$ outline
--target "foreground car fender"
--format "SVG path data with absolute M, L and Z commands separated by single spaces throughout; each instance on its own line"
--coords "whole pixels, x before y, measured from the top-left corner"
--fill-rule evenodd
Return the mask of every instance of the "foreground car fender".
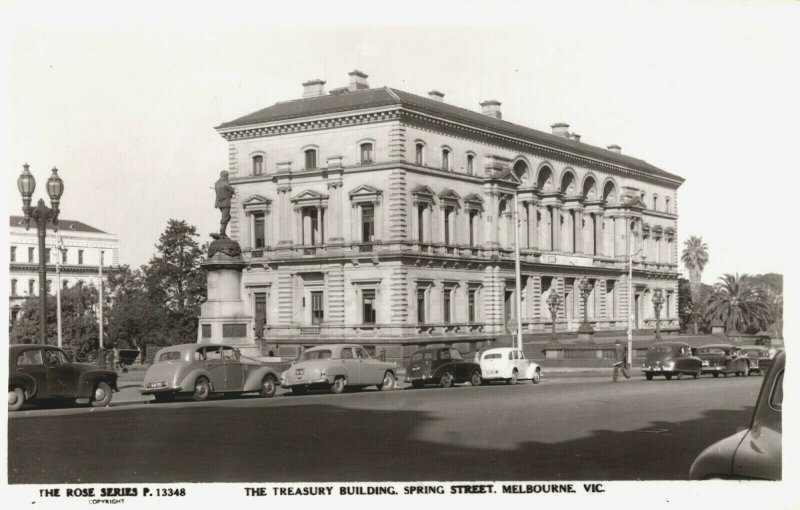
M 735 434 L 719 441 L 709 446 L 696 458 L 691 467 L 689 475 L 690 479 L 699 480 L 714 478 L 726 478 L 732 475 L 733 460 L 737 449 L 749 430 L 743 430 Z
M 29 375 L 22 373 L 11 373 L 9 377 L 9 390 L 16 387 L 22 388 L 25 393 L 26 400 L 34 397 L 38 388 L 35 379 Z
M 76 395 L 77 398 L 88 398 L 92 396 L 95 386 L 100 382 L 105 382 L 111 387 L 112 391 L 118 391 L 117 381 L 118 375 L 114 372 L 102 369 L 92 370 L 80 373 Z
M 261 367 L 250 373 L 243 385 L 242 390 L 244 392 L 249 392 L 260 391 L 262 381 L 267 375 L 271 375 L 275 378 L 276 384 L 280 384 L 281 380 L 281 376 L 275 372 L 271 367 Z
M 211 386 L 212 391 L 214 391 L 213 384 L 213 380 L 209 373 L 206 370 L 197 368 L 191 371 L 182 378 L 179 383 L 180 391 L 189 392 L 194 392 L 195 382 L 198 378 L 202 376 L 208 379 Z

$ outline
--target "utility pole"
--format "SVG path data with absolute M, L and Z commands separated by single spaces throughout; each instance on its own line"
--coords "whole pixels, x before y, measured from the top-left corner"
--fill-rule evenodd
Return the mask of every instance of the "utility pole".
M 103 302 L 104 304 L 103 295 L 103 257 L 104 253 L 101 249 L 100 255 L 99 272 L 100 279 L 99 286 L 99 348 L 102 350 L 104 347 L 103 337 L 104 333 L 103 310 Z
M 55 241 L 56 261 L 56 292 L 57 314 L 57 337 L 58 347 L 62 348 L 63 344 L 62 329 L 61 304 L 61 298 L 60 294 L 62 284 L 60 278 L 60 262 L 63 250 L 60 234 L 56 231 Z
M 514 200 L 514 228 L 515 250 L 515 269 L 516 301 L 516 311 L 517 333 L 516 343 L 520 351 L 523 351 L 522 328 L 522 322 L 521 313 L 522 309 L 521 302 L 521 276 L 520 253 L 520 242 L 519 231 L 520 223 L 518 215 L 518 194 L 515 189 Z

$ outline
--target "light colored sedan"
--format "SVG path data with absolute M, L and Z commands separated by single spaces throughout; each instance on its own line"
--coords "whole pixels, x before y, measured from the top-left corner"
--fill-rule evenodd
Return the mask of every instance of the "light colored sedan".
M 695 460 L 690 469 L 690 479 L 749 479 L 782 480 L 782 416 L 783 382 L 785 363 L 785 353 L 781 352 L 775 358 L 764 379 L 749 429 L 744 430 L 715 443 L 704 450 Z
M 480 354 L 480 364 L 483 381 L 489 382 L 495 380 L 501 380 L 511 385 L 515 384 L 520 380 L 531 380 L 533 384 L 538 384 L 541 379 L 541 367 L 533 361 L 525 358 L 524 354 L 520 349 L 511 347 L 489 349 Z
M 213 393 L 231 394 L 250 393 L 258 393 L 267 398 L 274 396 L 280 378 L 275 370 L 263 363 L 242 357 L 241 353 L 233 347 L 224 345 L 191 343 L 166 347 L 158 351 L 153 364 L 146 372 L 141 393 L 145 395 L 153 395 L 158 402 L 170 401 L 178 394 L 191 395 L 195 401 L 204 401 Z
M 382 391 L 394 388 L 396 380 L 396 368 L 394 364 L 373 359 L 362 346 L 350 344 L 332 344 L 334 345 L 317 346 L 304 351 L 299 361 L 282 373 L 282 387 L 291 389 L 294 394 L 303 394 L 309 389 L 328 389 L 334 393 L 342 393 L 347 387 L 362 388 L 373 385 Z

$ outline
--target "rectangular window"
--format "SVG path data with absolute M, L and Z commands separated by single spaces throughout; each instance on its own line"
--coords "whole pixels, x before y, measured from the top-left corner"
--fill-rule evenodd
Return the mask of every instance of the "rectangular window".
M 256 321 L 263 320 L 263 323 L 266 324 L 267 312 L 267 303 L 266 301 L 267 297 L 266 292 L 255 292 L 254 295 L 254 316 Z
M 450 236 L 450 213 L 452 210 L 452 208 L 444 208 L 444 244 L 449 245 L 451 241 Z
M 323 291 L 311 291 L 312 317 L 312 325 L 319 325 L 323 322 L 324 318 L 323 299 Z
M 47 265 L 51 263 L 51 248 L 46 248 L 45 257 Z
M 416 147 L 415 159 L 415 163 L 420 166 L 423 165 L 423 154 L 424 146 L 421 144 L 417 144 Z
M 373 162 L 373 147 L 372 143 L 365 143 L 361 145 L 361 164 L 369 164 Z
M 425 289 L 417 289 L 416 302 L 417 300 L 417 322 L 421 324 L 425 323 L 426 314 L 425 297 Z
M 254 229 L 254 248 L 265 248 L 265 215 L 262 211 L 253 215 Z
M 305 151 L 305 169 L 314 169 L 317 167 L 316 158 L 316 150 L 310 149 Z
M 11 282 L 11 294 L 12 296 L 16 296 L 17 294 L 17 281 L 16 279 L 12 279 Z
M 368 242 L 373 240 L 375 232 L 375 223 L 374 219 L 375 213 L 373 205 L 362 205 L 361 208 L 362 238 L 362 242 Z
M 211 325 L 209 324 L 204 324 L 201 326 L 201 330 L 202 338 L 211 338 Z
M 422 242 L 426 241 L 424 234 L 424 212 L 427 206 L 428 205 L 420 205 L 417 212 L 418 216 L 418 241 Z
M 84 263 L 84 250 L 78 250 L 78 264 L 81 265 Z
M 376 293 L 375 290 L 367 289 L 362 292 L 363 300 L 362 298 L 363 310 L 363 324 L 376 324 L 376 308 L 375 297 Z
M 35 284 L 36 284 L 35 280 L 31 279 L 28 283 L 28 295 L 34 295 L 35 293 Z
M 16 248 L 17 247 L 14 246 L 10 247 L 10 262 L 16 262 Z
M 33 263 L 34 261 L 34 249 L 33 247 L 29 247 L 28 250 L 28 261 L 29 263 Z
M 450 151 L 446 149 L 442 151 L 442 169 L 445 170 L 450 170 Z
M 66 264 L 67 262 L 67 250 L 66 248 L 62 250 L 61 251 L 62 258 L 61 262 L 62 264 Z
M 470 289 L 468 295 L 468 322 L 472 323 L 476 322 L 476 289 Z
M 469 175 L 473 175 L 474 171 L 474 156 L 472 155 L 468 155 L 467 158 L 467 174 Z
M 443 294 L 443 307 L 444 323 L 451 323 L 451 299 L 452 291 L 446 288 Z
M 263 156 L 259 155 L 253 157 L 253 175 L 259 175 L 263 174 L 264 168 L 264 161 Z

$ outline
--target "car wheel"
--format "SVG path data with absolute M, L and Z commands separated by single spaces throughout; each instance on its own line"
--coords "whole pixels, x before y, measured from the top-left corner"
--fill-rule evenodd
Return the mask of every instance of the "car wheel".
M 275 395 L 277 386 L 275 377 L 271 375 L 266 375 L 262 381 L 261 385 L 260 392 L 261 397 L 267 398 L 271 398 Z
M 470 380 L 470 384 L 473 386 L 477 386 L 481 385 L 482 381 L 481 375 L 479 371 L 475 370 L 472 374 Z
M 95 388 L 92 395 L 91 402 L 92 407 L 104 407 L 108 406 L 112 399 L 112 391 L 110 386 L 105 382 L 99 382 Z
M 25 393 L 20 387 L 16 387 L 9 390 L 8 407 L 8 411 L 16 411 L 20 409 L 24 404 L 25 400 Z
M 694 373 L 693 374 L 693 378 L 695 379 L 699 378 L 703 371 L 699 370 Z
M 653 374 L 648 372 L 646 373 L 645 374 L 646 380 L 651 381 L 653 378 Z
M 448 371 L 446 371 L 441 375 L 440 380 L 440 386 L 443 388 L 449 388 L 453 386 L 453 378 L 452 374 Z
M 540 382 L 541 378 L 541 373 L 540 369 L 537 368 L 534 373 L 532 381 L 533 384 L 537 384 Z
M 511 376 L 512 377 L 507 380 L 507 384 L 512 385 L 516 385 L 517 383 L 518 377 L 518 373 L 516 369 L 514 369 Z
M 420 389 L 424 387 L 424 382 L 422 381 L 412 381 L 411 386 L 412 384 L 412 388 L 416 389 Z
M 727 378 L 728 374 L 727 372 L 722 374 L 724 378 Z
M 682 380 L 683 378 L 683 372 L 677 372 L 676 377 L 678 380 Z
M 334 381 L 333 385 L 331 387 L 331 392 L 335 394 L 340 394 L 344 392 L 346 385 L 346 379 L 343 377 L 337 377 Z
M 291 389 L 293 395 L 302 395 L 306 394 L 307 390 L 308 389 L 304 386 L 293 386 Z
M 383 391 L 387 391 L 393 389 L 395 385 L 396 379 L 393 373 L 388 370 L 384 375 L 384 377 L 381 385 L 378 385 L 379 390 Z
M 196 401 L 206 401 L 210 395 L 211 389 L 209 381 L 205 377 L 201 377 L 196 380 L 195 385 L 194 391 L 192 395 L 192 399 Z
M 174 400 L 174 394 L 170 393 L 156 393 L 155 395 L 154 393 L 155 401 L 159 403 L 163 403 L 170 402 Z
M 665 374 L 666 381 L 667 380 L 671 380 L 672 378 L 672 374 Z
M 717 372 L 713 372 L 713 376 L 714 378 L 718 378 L 719 377 L 719 373 Z

